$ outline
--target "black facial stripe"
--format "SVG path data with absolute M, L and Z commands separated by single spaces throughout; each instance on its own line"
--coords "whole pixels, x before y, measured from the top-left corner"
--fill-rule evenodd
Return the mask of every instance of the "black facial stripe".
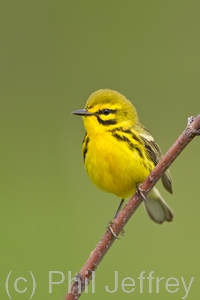
M 114 125 L 118 123 L 117 122 L 116 119 L 113 119 L 103 120 L 98 116 L 96 116 L 99 123 L 106 126 L 110 125 Z

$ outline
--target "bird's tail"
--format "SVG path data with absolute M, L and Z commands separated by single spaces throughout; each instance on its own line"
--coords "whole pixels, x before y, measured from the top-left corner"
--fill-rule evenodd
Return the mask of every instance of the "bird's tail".
M 173 212 L 164 200 L 158 190 L 154 187 L 148 195 L 148 200 L 146 203 L 144 200 L 145 207 L 148 214 L 151 219 L 155 222 L 161 224 L 165 221 L 171 222 L 173 218 Z

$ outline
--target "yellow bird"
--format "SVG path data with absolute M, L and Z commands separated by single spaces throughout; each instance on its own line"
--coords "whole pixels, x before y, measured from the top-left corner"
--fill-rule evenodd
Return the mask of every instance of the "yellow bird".
M 84 164 L 91 181 L 98 187 L 104 191 L 114 194 L 118 197 L 124 199 L 134 194 L 138 184 L 143 182 L 154 168 L 161 158 L 162 154 L 160 148 L 151 135 L 147 130 L 139 121 L 136 109 L 130 101 L 124 96 L 116 91 L 108 89 L 101 89 L 91 94 L 84 109 L 74 111 L 73 114 L 82 116 L 86 132 L 82 145 L 82 149 Z M 161 224 L 165 221 L 172 221 L 173 217 L 173 213 L 160 194 L 158 190 L 154 187 L 148 196 L 148 201 L 143 202 L 150 218 L 157 223 Z M 162 182 L 167 191 L 172 193 L 172 180 L 168 169 L 162 177 Z

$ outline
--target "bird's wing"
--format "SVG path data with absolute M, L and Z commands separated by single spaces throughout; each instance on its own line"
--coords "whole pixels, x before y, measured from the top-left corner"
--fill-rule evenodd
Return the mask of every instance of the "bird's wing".
M 154 163 L 156 166 L 162 157 L 163 156 L 160 148 L 153 138 L 147 130 L 146 128 L 142 128 L 144 129 L 144 132 L 140 133 L 140 136 L 144 143 L 146 149 L 151 159 Z M 162 176 L 161 180 L 162 180 L 163 185 L 168 192 L 171 193 L 172 193 L 172 179 L 169 170 L 167 170 Z

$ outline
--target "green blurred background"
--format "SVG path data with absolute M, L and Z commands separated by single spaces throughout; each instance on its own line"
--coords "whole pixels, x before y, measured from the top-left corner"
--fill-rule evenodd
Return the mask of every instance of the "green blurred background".
M 1 0 L 0 5 L 1 40 L 0 55 L 1 88 L 0 113 L 1 143 L 0 236 L 1 240 L 0 273 L 0 299 L 8 299 L 5 288 L 5 280 L 11 270 L 9 288 L 12 299 L 30 299 L 32 283 L 29 271 L 33 273 L 37 285 L 33 300 L 47 299 L 62 300 L 68 289 L 68 271 L 73 275 L 78 272 L 105 231 L 105 226 L 112 217 L 120 200 L 114 196 L 104 193 L 92 185 L 83 167 L 81 146 L 84 130 L 81 118 L 71 115 L 71 111 L 83 108 L 88 97 L 92 92 L 100 88 L 108 88 L 115 89 L 127 96 L 137 108 L 142 122 L 150 131 L 158 142 L 165 153 L 186 126 L 188 116 L 200 114 L 200 1 L 194 1 L 146 1 L 104 1 Z M 186 286 L 194 276 L 187 299 L 198 299 L 200 278 L 199 263 L 200 246 L 199 241 L 199 171 L 200 167 L 199 152 L 200 142 L 197 137 L 173 164 L 171 168 L 174 184 L 174 196 L 168 195 L 159 184 L 164 197 L 175 212 L 174 223 L 158 226 L 149 220 L 141 206 L 126 227 L 126 235 L 114 244 L 96 272 L 95 295 L 89 286 L 89 293 L 81 295 L 83 299 L 182 299 L 186 295 L 181 278 L 185 278 Z M 114 289 L 114 271 L 118 271 L 120 283 L 125 277 L 132 277 L 136 283 L 135 292 L 125 294 L 120 287 L 116 293 L 106 293 L 105 286 Z M 156 293 L 155 279 L 151 294 L 148 289 L 148 280 L 144 281 L 144 292 L 140 294 L 138 277 L 143 270 L 148 277 L 149 272 L 154 271 L 154 277 L 165 277 L 160 283 L 160 292 Z M 51 294 L 49 290 L 49 271 L 59 271 L 65 275 L 65 281 L 61 284 L 53 286 Z M 168 277 L 175 277 L 180 282 L 177 293 L 168 293 L 164 284 Z M 15 292 L 14 283 L 19 276 L 27 279 L 27 283 L 22 280 L 18 281 L 18 289 L 28 288 L 25 293 Z M 60 281 L 62 276 L 53 274 L 53 281 Z M 171 291 L 176 291 L 177 287 L 170 287 Z

